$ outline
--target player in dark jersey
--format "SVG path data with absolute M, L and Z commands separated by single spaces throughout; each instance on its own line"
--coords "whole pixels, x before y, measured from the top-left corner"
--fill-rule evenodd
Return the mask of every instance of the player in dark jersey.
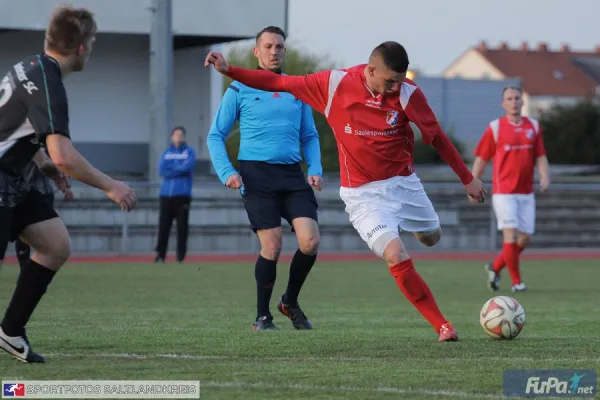
M 24 180 L 29 186 L 29 190 L 35 190 L 42 194 L 54 209 L 55 190 L 59 188 L 55 186 L 50 178 L 43 173 L 34 161 L 31 161 L 25 169 L 24 176 Z M 15 239 L 15 250 L 20 267 L 23 268 L 30 258 L 31 252 L 31 247 L 20 238 Z M 73 194 L 69 187 L 69 183 L 65 181 L 65 186 L 59 189 L 64 193 L 64 200 L 68 201 L 73 199 Z
M 56 272 L 67 260 L 71 252 L 69 235 L 63 222 L 43 195 L 29 186 L 24 177 L 24 170 L 31 160 L 62 189 L 66 187 L 67 176 L 102 190 L 125 211 L 132 209 L 136 202 L 135 193 L 125 184 L 109 177 L 91 166 L 74 147 L 70 139 L 68 105 L 63 79 L 70 73 L 83 70 L 95 42 L 96 25 L 93 14 L 87 10 L 59 6 L 52 15 L 46 33 L 43 54 L 32 56 L 16 64 L 0 82 L 0 260 L 3 260 L 8 242 L 20 237 L 36 251 L 22 268 L 13 294 L 0 325 L 0 348 L 22 362 L 44 362 L 44 357 L 32 351 L 24 329 Z M 50 159 L 43 149 L 47 149 Z

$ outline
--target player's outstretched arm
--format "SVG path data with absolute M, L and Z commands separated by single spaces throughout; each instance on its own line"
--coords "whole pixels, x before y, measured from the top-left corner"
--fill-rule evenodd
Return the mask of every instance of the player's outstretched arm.
M 51 134 L 46 137 L 46 144 L 50 157 L 59 170 L 75 179 L 105 192 L 107 196 L 121 206 L 122 210 L 127 211 L 131 210 L 136 204 L 136 196 L 132 189 L 122 182 L 114 180 L 91 165 L 75 148 L 69 138 L 60 134 Z
M 205 62 L 205 68 L 212 64 L 217 71 L 252 88 L 273 92 L 281 91 L 290 93 L 306 103 L 319 112 L 324 113 L 327 101 L 328 86 L 330 71 L 324 71 L 304 76 L 294 76 L 277 74 L 270 71 L 264 70 L 247 69 L 228 65 L 223 55 L 217 52 L 210 52 L 207 56 Z
M 250 70 L 243 68 L 229 66 L 222 53 L 216 52 L 209 52 L 205 60 L 205 68 L 212 64 L 217 71 L 252 88 L 268 91 L 287 91 L 286 77 L 282 75 L 276 74 L 266 70 Z

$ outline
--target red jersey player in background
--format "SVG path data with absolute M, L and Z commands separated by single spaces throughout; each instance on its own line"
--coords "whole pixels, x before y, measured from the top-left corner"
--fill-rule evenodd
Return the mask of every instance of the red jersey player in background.
M 501 252 L 494 261 L 485 265 L 488 275 L 488 287 L 493 291 L 499 290 L 500 272 L 506 264 L 511 278 L 513 292 L 525 291 L 527 288 L 521 278 L 519 265 L 520 253 L 526 248 L 535 229 L 535 200 L 533 184 L 535 166 L 539 169 L 541 190 L 546 191 L 550 183 L 548 161 L 546 155 L 541 129 L 537 120 L 520 115 L 523 104 L 521 88 L 507 86 L 502 93 L 502 106 L 507 114 L 503 117 L 492 121 L 487 128 L 475 151 L 476 158 L 473 167 L 473 175 L 478 178 L 482 175 L 488 162 L 493 159 L 493 190 L 492 203 L 497 219 L 498 229 L 503 231 L 503 246 Z
M 204 66 L 213 64 L 216 70 L 250 87 L 273 92 L 284 91 L 292 94 L 326 116 L 337 140 L 341 174 L 340 196 L 344 202 L 352 224 L 373 252 L 386 261 L 397 284 L 405 296 L 434 328 L 439 336 L 439 341 L 457 341 L 458 337 L 456 330 L 441 313 L 428 286 L 414 268 L 413 263 L 399 236 L 399 229 L 413 233 L 425 246 L 433 246 L 440 240 L 441 234 L 439 219 L 413 167 L 414 134 L 408 122 L 416 123 L 421 132 L 423 142 L 432 145 L 460 178 L 470 196 L 480 203 L 485 200 L 486 192 L 480 180 L 473 177 L 454 146 L 441 129 L 421 90 L 405 76 L 409 63 L 408 56 L 403 46 L 395 42 L 384 42 L 372 51 L 369 63 L 342 70 L 329 70 L 303 76 L 278 75 L 268 71 L 252 70 L 228 66 L 222 54 L 214 52 L 208 54 Z

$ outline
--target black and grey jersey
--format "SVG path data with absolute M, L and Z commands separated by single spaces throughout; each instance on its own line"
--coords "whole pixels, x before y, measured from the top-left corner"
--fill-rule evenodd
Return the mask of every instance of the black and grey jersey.
M 45 54 L 40 54 L 29 57 L 13 66 L 0 82 L 0 171 L 13 176 L 19 176 L 23 174 L 26 166 L 31 162 L 33 156 L 41 147 L 45 147 L 46 137 L 51 134 L 60 134 L 70 138 L 69 127 L 69 119 L 67 95 L 62 79 L 60 67 L 57 61 Z

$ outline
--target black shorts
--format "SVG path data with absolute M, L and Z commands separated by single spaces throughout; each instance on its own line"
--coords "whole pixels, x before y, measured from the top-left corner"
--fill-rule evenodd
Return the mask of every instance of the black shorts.
M 58 217 L 58 215 L 52 206 L 49 197 L 37 191 L 33 190 L 21 197 L 15 207 L 4 206 L 0 208 L 0 260 L 4 259 L 5 254 L 8 243 L 16 240 L 20 234 L 27 226 L 40 222 Z
M 292 221 L 297 218 L 304 217 L 312 219 L 318 222 L 317 212 L 318 206 L 313 190 L 307 182 L 299 164 L 272 164 L 255 161 L 240 161 L 240 174 L 244 185 L 242 195 L 250 223 L 253 231 L 262 230 L 280 227 L 282 217 L 292 226 Z
M 55 196 L 54 192 L 43 193 L 38 191 L 47 201 L 54 210 L 54 206 Z

